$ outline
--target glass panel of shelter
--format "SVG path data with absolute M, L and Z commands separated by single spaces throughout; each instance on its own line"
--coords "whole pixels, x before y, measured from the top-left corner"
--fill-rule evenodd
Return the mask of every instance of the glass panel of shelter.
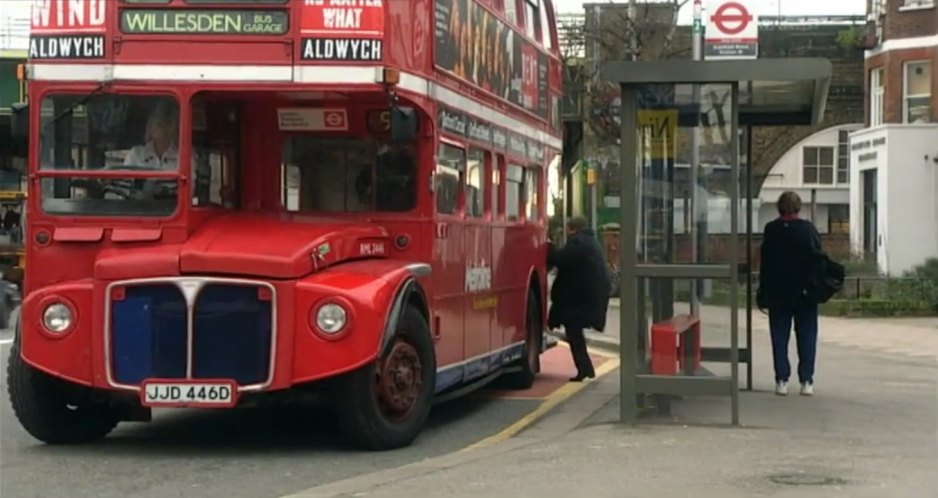
M 634 239 L 626 233 L 622 244 L 635 243 L 634 259 L 628 262 L 629 254 L 622 255 L 623 270 L 637 281 L 633 303 L 624 293 L 622 306 L 631 308 L 637 321 L 637 392 L 674 394 L 678 390 L 696 391 L 679 381 L 680 377 L 720 377 L 731 383 L 737 380 L 737 368 L 704 367 L 703 362 L 729 363 L 731 349 L 738 348 L 736 320 L 738 292 L 736 262 L 746 258 L 738 249 L 742 212 L 739 191 L 739 146 L 736 83 L 702 85 L 697 95 L 691 85 L 637 85 L 629 92 L 635 101 L 622 112 L 634 111 L 635 137 L 634 197 L 623 192 L 624 217 L 633 212 L 634 222 L 623 225 L 627 231 L 634 226 Z M 659 408 L 667 407 L 668 396 L 656 396 Z M 723 301 L 729 307 L 699 306 Z M 623 154 L 629 153 L 630 143 L 624 143 Z M 683 325 L 696 323 L 696 328 Z

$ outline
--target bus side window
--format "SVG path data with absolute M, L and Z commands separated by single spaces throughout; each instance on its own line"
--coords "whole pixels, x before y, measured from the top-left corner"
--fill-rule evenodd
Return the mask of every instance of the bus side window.
M 456 214 L 459 206 L 459 196 L 462 174 L 465 169 L 466 158 L 465 151 L 461 148 L 441 143 L 437 159 L 437 166 L 434 178 L 434 194 L 436 198 L 436 208 L 438 214 Z
M 522 167 L 514 164 L 508 164 L 506 170 L 506 181 L 505 185 L 506 191 L 505 212 L 507 220 L 515 221 L 519 220 L 522 201 L 523 189 L 524 172 Z
M 479 218 L 483 217 L 485 213 L 485 194 L 486 190 L 485 175 L 486 153 L 478 149 L 470 149 L 468 158 L 466 186 L 465 188 L 466 208 L 466 214 L 468 217 Z
M 535 221 L 539 219 L 538 206 L 538 190 L 539 170 L 535 167 L 530 167 L 525 169 L 524 187 L 525 191 L 524 197 L 525 209 L 525 218 L 530 221 Z
M 501 210 L 502 203 L 501 200 L 502 196 L 501 181 L 502 174 L 501 167 L 504 163 L 504 157 L 501 155 L 497 155 L 490 160 L 491 176 L 491 208 L 492 218 L 495 219 L 504 214 Z

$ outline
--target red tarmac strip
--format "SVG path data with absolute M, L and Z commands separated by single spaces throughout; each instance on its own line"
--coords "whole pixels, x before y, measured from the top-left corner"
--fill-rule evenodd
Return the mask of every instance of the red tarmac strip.
M 550 349 L 541 355 L 541 370 L 537 377 L 533 386 L 526 390 L 517 391 L 509 390 L 485 389 L 478 394 L 481 396 L 495 398 L 530 399 L 545 399 L 569 382 L 569 378 L 576 374 L 576 369 L 573 363 L 570 351 L 566 343 L 560 342 L 557 346 Z M 591 358 L 595 369 L 599 369 L 602 364 L 609 361 L 610 357 L 591 352 Z

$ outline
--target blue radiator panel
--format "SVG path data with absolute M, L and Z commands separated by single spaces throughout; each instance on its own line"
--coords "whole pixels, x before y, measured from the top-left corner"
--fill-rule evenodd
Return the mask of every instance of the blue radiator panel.
M 186 303 L 180 290 L 173 284 L 127 286 L 124 299 L 111 302 L 111 348 L 113 373 L 117 383 L 136 384 L 147 378 L 184 378 L 186 374 Z
M 193 378 L 221 378 L 234 379 L 241 385 L 265 382 L 269 374 L 272 331 L 272 301 L 259 299 L 257 286 L 223 284 L 208 284 L 201 291 L 195 304 L 193 342 Z

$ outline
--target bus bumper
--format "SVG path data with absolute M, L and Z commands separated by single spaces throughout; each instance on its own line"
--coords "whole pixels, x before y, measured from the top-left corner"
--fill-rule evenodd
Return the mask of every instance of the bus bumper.
M 82 281 L 51 286 L 34 292 L 23 302 L 19 348 L 26 363 L 57 378 L 92 388 L 138 395 L 145 406 L 191 406 L 232 407 L 246 394 L 281 390 L 334 377 L 374 361 L 387 315 L 387 311 L 403 276 L 390 273 L 364 283 L 362 274 L 344 276 L 337 267 L 326 277 L 317 274 L 295 282 L 271 282 L 234 278 L 172 277 L 114 282 Z M 345 325 L 338 331 L 325 331 L 316 324 L 320 309 L 338 306 L 345 312 Z

